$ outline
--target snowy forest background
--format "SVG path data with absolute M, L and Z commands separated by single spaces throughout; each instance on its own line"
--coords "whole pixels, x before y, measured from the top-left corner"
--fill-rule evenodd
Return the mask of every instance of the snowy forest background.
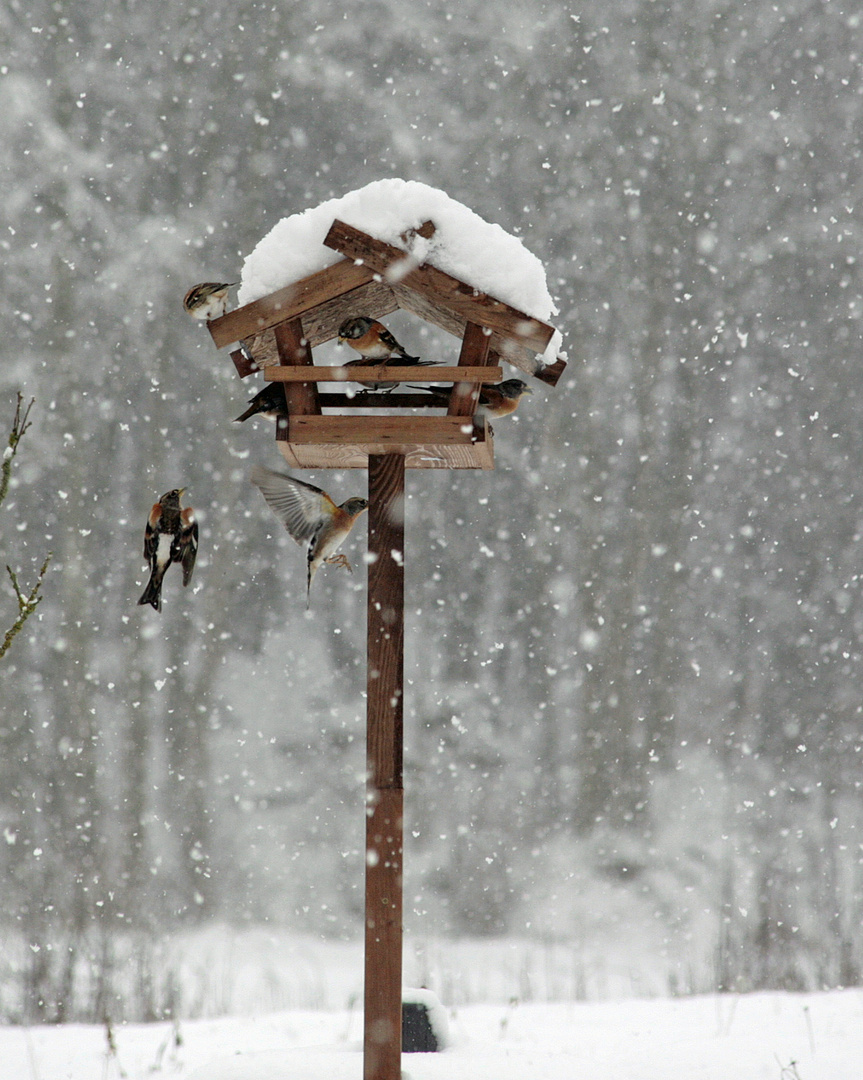
M 547 266 L 570 364 L 557 390 L 535 386 L 517 421 L 498 423 L 495 473 L 410 473 L 407 529 L 406 900 L 408 933 L 578 944 L 629 940 L 668 967 L 667 991 L 855 985 L 863 972 L 863 843 L 859 538 L 863 516 L 859 132 L 863 129 L 859 12 L 832 0 L 552 3 L 406 2 L 272 4 L 12 0 L 0 10 L 0 123 L 3 167 L 2 416 L 11 420 L 17 390 L 37 399 L 0 520 L 0 552 L 27 585 L 52 549 L 43 602 L 3 662 L 0 782 L 3 894 L 0 1014 L 10 1020 L 101 1019 L 107 1008 L 141 1018 L 177 1007 L 165 971 L 145 958 L 167 935 L 220 921 L 356 939 L 362 924 L 365 575 L 320 574 L 310 616 L 303 611 L 304 561 L 245 478 L 253 460 L 280 467 L 270 427 L 230 424 L 252 391 L 179 304 L 197 280 L 237 280 L 242 259 L 278 219 L 387 175 L 425 181 L 520 236 Z M 162 617 L 135 605 L 145 578 L 140 546 L 146 513 L 159 493 L 183 483 L 203 520 L 194 595 L 168 580 Z M 455 343 L 401 316 L 391 324 L 427 357 L 450 358 Z M 342 498 L 363 493 L 364 473 L 310 475 Z M 3 628 L 15 617 L 8 582 L 0 600 Z

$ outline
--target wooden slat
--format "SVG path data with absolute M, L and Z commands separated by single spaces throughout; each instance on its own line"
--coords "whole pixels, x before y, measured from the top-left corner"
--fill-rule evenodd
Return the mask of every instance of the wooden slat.
M 303 336 L 301 320 L 296 318 L 280 324 L 275 328 L 275 336 L 281 364 L 298 365 L 298 369 L 313 366 L 312 354 L 307 342 Z M 314 382 L 284 383 L 287 406 L 290 418 L 285 428 L 289 432 L 295 416 L 306 414 L 320 414 L 317 386 Z
M 440 328 L 461 340 L 463 336 L 467 320 L 436 304 L 409 288 L 394 285 L 393 290 L 400 308 Z M 499 334 L 492 332 L 490 347 L 508 362 L 532 376 L 540 365 L 535 352 Z
M 370 318 L 379 319 L 398 309 L 398 304 L 392 289 L 385 283 L 374 280 L 358 288 L 349 291 L 310 310 L 303 315 L 303 324 L 304 332 L 312 347 L 336 339 L 340 327 L 346 319 L 359 315 L 364 315 Z
M 339 328 L 344 320 L 355 315 L 363 314 L 373 318 L 381 318 L 398 309 L 398 303 L 391 288 L 379 281 L 371 281 L 340 296 L 327 301 L 302 315 L 303 333 L 311 347 L 330 341 L 337 336 Z M 278 354 L 275 342 L 274 328 L 270 327 L 244 340 L 243 343 L 254 358 L 258 368 L 263 369 L 278 362 Z
M 219 348 L 248 338 L 287 319 L 297 317 L 327 301 L 372 280 L 375 272 L 369 267 L 357 264 L 352 259 L 345 259 L 296 282 L 207 323 L 214 342 Z
M 361 391 L 354 395 L 323 392 L 319 394 L 319 402 L 322 408 L 373 409 L 384 409 L 391 410 L 403 408 L 436 408 L 447 407 L 429 393 L 404 393 L 390 392 L 386 393 Z
M 490 335 L 475 323 L 467 322 L 459 360 L 459 367 L 479 366 L 486 367 L 489 361 L 489 343 Z M 449 416 L 474 417 L 482 384 L 459 381 L 453 387 L 447 412 Z
M 465 319 L 439 306 L 411 289 L 395 285 L 393 291 L 400 308 L 438 327 L 460 340 L 463 339 L 466 323 Z M 491 336 L 490 347 L 507 361 L 532 376 L 540 365 L 535 352 L 518 344 L 510 339 L 493 332 Z
M 407 469 L 486 470 L 494 470 L 493 439 L 488 435 L 474 443 L 427 445 L 411 443 L 393 445 L 375 444 L 356 445 L 347 443 L 306 444 L 277 441 L 278 448 L 291 468 L 306 469 L 367 469 L 370 454 L 382 454 L 396 451 L 404 456 Z
M 536 378 L 552 386 L 556 386 L 561 376 L 567 365 L 563 358 L 558 358 L 554 363 L 540 367 L 534 374 Z
M 436 365 L 432 367 L 404 366 L 359 365 L 355 367 L 331 366 L 314 366 L 310 369 L 303 367 L 273 365 L 266 368 L 263 373 L 267 382 L 408 382 L 429 383 L 458 381 L 463 382 L 492 383 L 501 381 L 503 373 L 500 366 L 472 367 L 462 367 L 447 365 Z
M 360 260 L 387 280 L 388 270 L 391 276 L 390 283 L 412 289 L 461 318 L 492 330 L 520 345 L 530 348 L 539 353 L 544 351 L 554 332 L 554 328 L 488 295 L 428 264 L 409 269 L 403 274 L 400 265 L 410 258 L 404 251 L 376 239 L 344 222 L 335 220 L 323 243 L 348 258 Z
M 241 349 L 238 349 L 231 352 L 230 357 L 234 364 L 238 375 L 242 380 L 260 369 L 260 365 L 249 356 L 247 352 Z
M 367 443 L 398 444 L 427 444 L 470 443 L 474 437 L 471 418 L 443 416 L 343 416 L 335 415 L 291 417 L 289 443 L 332 443 L 345 442 L 360 446 Z

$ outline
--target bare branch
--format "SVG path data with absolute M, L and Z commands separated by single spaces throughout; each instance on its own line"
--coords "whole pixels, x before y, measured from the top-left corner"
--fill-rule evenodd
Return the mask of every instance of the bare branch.
M 17 576 L 10 566 L 6 567 L 18 603 L 18 614 L 11 627 L 7 630 L 0 646 L 0 659 L 4 656 L 11 644 L 42 598 L 40 593 L 52 554 L 49 552 L 40 568 L 36 581 L 28 594 L 24 594 L 20 588 Z M 22 438 L 31 425 L 29 415 L 35 400 L 31 398 L 26 407 L 22 409 L 23 397 L 19 390 L 17 394 L 16 408 L 6 448 L 3 453 L 0 471 L 0 505 L 6 499 L 9 486 L 13 461 L 17 453 L 18 446 Z
M 31 425 L 28 417 L 35 400 L 32 398 L 22 413 L 23 395 L 18 391 L 16 409 L 7 445 L 2 457 L 2 471 L 0 471 L 0 505 L 5 500 L 8 490 L 11 473 L 12 463 L 16 455 L 19 442 Z
M 7 564 L 6 568 L 18 601 L 19 613 L 14 623 L 5 634 L 3 641 L 0 645 L 0 660 L 5 654 L 13 640 L 42 599 L 40 592 L 49 563 L 53 553 L 49 552 L 40 568 L 37 579 L 29 593 L 25 596 L 20 589 L 17 576 Z

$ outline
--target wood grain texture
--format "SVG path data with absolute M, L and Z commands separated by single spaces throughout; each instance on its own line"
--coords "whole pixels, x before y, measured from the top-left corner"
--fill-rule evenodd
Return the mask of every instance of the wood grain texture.
M 324 392 L 319 394 L 319 400 L 322 408 L 337 408 L 353 410 L 362 409 L 386 409 L 391 411 L 395 409 L 438 409 L 444 407 L 433 395 L 422 392 L 408 393 L 359 391 L 355 394 Z
M 260 365 L 241 349 L 231 351 L 230 356 L 239 377 L 243 379 L 260 370 Z
M 403 793 L 401 788 L 370 789 L 370 805 L 366 823 L 364 1034 L 364 1080 L 401 1080 L 401 1042 L 403 915 Z
M 435 365 L 431 367 L 368 365 L 364 364 L 349 368 L 337 365 L 327 365 L 313 366 L 311 371 L 296 366 L 278 365 L 267 367 L 264 371 L 264 380 L 274 382 L 404 382 L 429 383 L 458 381 L 463 382 L 493 383 L 502 381 L 503 372 L 501 366 L 469 367 L 459 367 L 455 365 Z
M 551 339 L 554 328 L 490 296 L 428 264 L 416 266 L 404 251 L 376 239 L 344 222 L 335 220 L 323 243 L 350 259 L 360 260 L 392 284 L 411 289 L 464 320 L 474 322 L 536 352 L 543 352 Z
M 367 469 L 370 455 L 396 452 L 404 456 L 407 469 L 494 470 L 493 440 L 490 436 L 471 444 L 430 445 L 369 443 L 362 445 L 343 443 L 319 444 L 293 443 L 281 439 L 277 431 L 277 446 L 290 467 L 302 469 Z
M 400 1080 L 401 1025 L 403 796 L 403 658 L 404 646 L 405 460 L 399 454 L 384 454 L 369 458 L 369 536 L 367 671 L 367 719 L 368 805 L 366 837 L 364 1080 Z
M 369 460 L 369 487 L 368 652 L 368 753 L 370 782 L 376 787 L 400 787 L 402 780 L 403 616 L 404 594 L 404 458 L 399 454 L 372 455 Z
M 374 318 L 381 318 L 397 309 L 398 304 L 391 288 L 379 281 L 374 280 L 322 304 L 302 314 L 303 333 L 312 348 L 336 338 L 339 328 L 344 320 L 355 315 L 362 314 Z M 271 327 L 243 341 L 260 369 L 279 363 L 273 328 Z
M 490 358 L 489 354 L 490 336 L 478 324 L 467 322 L 459 360 L 459 367 L 487 366 Z M 447 412 L 449 416 L 473 417 L 477 406 L 481 385 L 464 382 L 456 382 L 452 391 Z
M 535 373 L 535 377 L 551 386 L 556 386 L 563 372 L 567 366 L 566 361 L 559 357 L 554 363 L 540 367 Z
M 275 338 L 281 365 L 296 365 L 301 368 L 314 366 L 311 351 L 303 335 L 301 319 L 295 318 L 279 324 L 275 329 Z M 313 382 L 284 383 L 287 406 L 290 417 L 287 427 L 288 433 L 295 416 L 310 414 L 320 414 L 317 385 Z
M 297 317 L 325 302 L 373 280 L 374 272 L 370 267 L 359 265 L 352 259 L 344 259 L 328 267 L 264 297 L 243 306 L 207 324 L 212 338 L 217 347 L 221 348 L 236 341 L 243 341 L 285 320 Z
M 373 443 L 409 443 L 421 445 L 470 444 L 475 440 L 471 417 L 431 416 L 377 416 L 299 415 L 291 417 L 289 442 L 294 443 L 350 443 L 358 445 Z
M 440 307 L 410 289 L 394 284 L 393 292 L 401 308 L 420 318 L 437 326 L 460 340 L 462 340 L 467 320 Z M 509 363 L 532 376 L 540 365 L 535 352 L 493 332 L 491 336 L 491 348 L 506 359 Z

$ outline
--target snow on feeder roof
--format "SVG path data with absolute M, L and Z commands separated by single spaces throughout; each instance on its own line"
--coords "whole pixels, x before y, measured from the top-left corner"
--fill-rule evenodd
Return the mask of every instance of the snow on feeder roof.
M 418 263 L 426 263 L 539 320 L 546 321 L 558 312 L 549 292 L 542 263 L 518 238 L 486 220 L 442 191 L 416 181 L 384 179 L 279 221 L 244 261 L 238 299 L 242 306 L 339 261 L 340 255 L 322 245 L 334 220 L 343 221 L 375 238 L 409 252 Z M 557 333 L 546 350 L 545 363 L 552 363 L 556 358 L 561 339 Z M 417 231 L 430 219 L 436 228 L 431 238 L 421 237 Z M 409 245 L 402 239 L 406 234 L 412 238 Z

